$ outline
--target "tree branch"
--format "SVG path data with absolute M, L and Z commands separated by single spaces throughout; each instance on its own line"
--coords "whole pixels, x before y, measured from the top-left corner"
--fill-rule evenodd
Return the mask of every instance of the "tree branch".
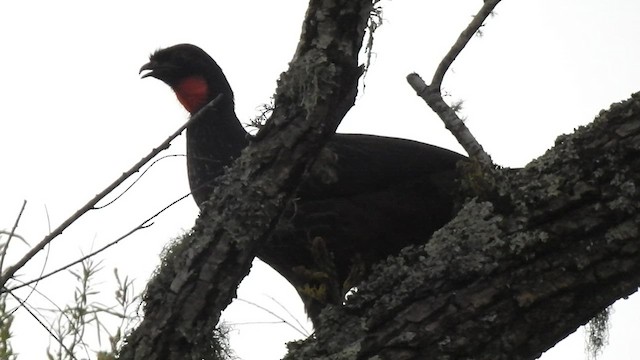
M 459 37 L 447 54 L 443 58 L 437 68 L 432 79 L 432 83 L 428 86 L 417 73 L 408 74 L 407 80 L 412 87 L 420 97 L 422 97 L 431 108 L 441 119 L 444 123 L 446 127 L 456 138 L 470 156 L 489 168 L 493 166 L 492 160 L 456 113 L 443 99 L 441 89 L 443 79 L 447 71 L 455 60 L 497 5 L 501 0 L 485 0 L 482 7 L 465 30 L 463 30 Z
M 486 19 L 493 11 L 500 1 L 501 0 L 485 0 L 483 5 L 476 15 L 466 28 L 462 31 L 457 40 L 447 54 L 442 59 L 435 72 L 430 85 L 436 91 L 441 92 L 441 86 L 444 77 L 449 68 L 471 39 L 481 27 Z
M 28 201 L 24 200 L 18 215 L 11 230 L 8 234 L 8 238 L 4 245 L 2 245 L 2 249 L 0 251 L 0 272 L 4 265 L 4 261 L 9 247 L 10 242 L 15 235 L 15 231 L 16 231 L 21 218 L 26 206 L 27 202 Z
M 592 124 L 558 140 L 554 148 L 519 171 L 502 171 L 496 188 L 497 196 L 489 201 L 470 200 L 455 219 L 435 234 L 426 245 L 406 249 L 397 257 L 380 264 L 344 306 L 323 312 L 315 338 L 298 344 L 287 359 L 368 359 L 376 355 L 382 359 L 534 359 L 618 299 L 636 292 L 640 282 L 640 190 L 637 186 L 640 182 L 640 92 L 602 113 Z
M 192 193 L 188 193 L 173 201 L 139 224 L 121 236 L 110 242 L 100 248 L 65 265 L 47 273 L 48 274 L 42 274 L 36 278 L 27 281 L 7 289 L 0 290 L 0 294 L 4 292 L 13 292 L 18 289 L 31 285 L 70 268 L 75 265 L 79 264 L 90 258 L 95 256 L 100 253 L 117 244 L 124 239 L 138 231 L 149 227 L 153 224 L 151 221 L 177 203 L 188 197 Z
M 148 155 L 143 158 L 130 169 L 124 173 L 116 180 L 82 207 L 44 238 L 21 258 L 18 262 L 6 269 L 0 278 L 0 288 L 4 288 L 7 281 L 21 268 L 41 250 L 67 228 L 87 212 L 93 209 L 96 204 L 133 174 L 137 172 L 149 161 L 159 153 L 169 147 L 172 140 L 179 135 L 194 121 L 196 121 L 204 111 L 208 111 L 213 107 L 221 100 L 221 96 L 219 96 L 191 118 L 163 142 L 158 147 L 153 149 Z
M 371 7 L 371 0 L 311 0 L 304 23 L 301 39 L 288 71 L 282 74 L 278 83 L 273 114 L 256 138 L 242 153 L 229 170 L 217 180 L 217 185 L 208 203 L 196 224 L 191 235 L 185 238 L 148 286 L 146 296 L 145 319 L 129 337 L 119 359 L 179 359 L 202 358 L 211 351 L 212 334 L 221 312 L 235 295 L 236 288 L 248 271 L 257 249 L 270 234 L 286 204 L 296 189 L 303 174 L 355 101 L 358 79 L 362 72 L 357 59 Z

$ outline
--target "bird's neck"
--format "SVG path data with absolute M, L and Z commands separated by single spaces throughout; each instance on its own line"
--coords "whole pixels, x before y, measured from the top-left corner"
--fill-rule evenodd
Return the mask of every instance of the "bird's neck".
M 240 154 L 242 150 L 248 143 L 247 134 L 236 116 L 232 99 L 224 99 L 217 107 L 206 110 L 187 130 L 187 160 L 189 181 L 193 196 L 199 206 L 207 200 L 213 188 L 213 179 L 221 175 L 225 167 L 231 164 Z
M 180 103 L 184 106 L 186 110 L 193 114 L 199 109 L 206 105 L 210 90 L 207 81 L 202 76 L 188 76 L 183 79 L 174 85 L 172 87 Z

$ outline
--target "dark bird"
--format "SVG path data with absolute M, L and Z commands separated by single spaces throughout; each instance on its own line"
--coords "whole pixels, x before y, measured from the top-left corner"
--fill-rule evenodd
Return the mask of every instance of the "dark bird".
M 327 304 L 341 304 L 348 290 L 361 281 L 371 265 L 410 244 L 424 243 L 431 235 L 453 217 L 457 182 L 456 163 L 466 157 L 448 150 L 410 140 L 358 134 L 334 134 L 301 185 L 295 200 L 272 237 L 258 253 L 258 257 L 283 275 L 298 291 L 305 303 L 308 315 L 316 325 L 319 311 Z M 250 142 L 250 138 L 235 114 L 233 92 L 223 72 L 214 60 L 200 48 L 189 44 L 181 44 L 156 51 L 150 57 L 149 62 L 141 67 L 140 72 L 147 71 L 142 77 L 155 77 L 171 87 L 186 110 L 193 114 L 217 96 L 223 94 L 222 101 L 214 110 L 207 113 L 187 130 L 187 161 L 189 182 L 194 199 L 201 209 L 212 191 L 213 182 Z

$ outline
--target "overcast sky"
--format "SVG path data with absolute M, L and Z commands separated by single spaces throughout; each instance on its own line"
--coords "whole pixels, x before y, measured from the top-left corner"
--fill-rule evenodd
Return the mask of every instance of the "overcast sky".
M 138 69 L 155 49 L 183 42 L 195 43 L 211 54 L 224 70 L 235 92 L 238 117 L 245 122 L 259 114 L 259 106 L 269 101 L 280 73 L 285 70 L 296 46 L 307 2 L 301 0 L 169 1 L 104 1 L 0 1 L 0 163 L 3 175 L 0 190 L 0 229 L 10 229 L 24 199 L 29 201 L 17 232 L 34 244 L 48 232 L 48 220 L 55 227 L 188 119 L 169 88 L 155 79 L 139 80 Z M 467 124 L 498 164 L 513 167 L 522 166 L 552 146 L 556 137 L 590 121 L 602 109 L 640 89 L 640 53 L 638 49 L 640 4 L 637 0 L 504 0 L 483 30 L 483 36 L 474 39 L 444 79 L 449 101 L 464 100 Z M 385 23 L 375 35 L 373 64 L 366 80 L 366 88 L 338 131 L 404 137 L 463 152 L 450 134 L 404 81 L 407 74 L 416 71 L 428 80 L 439 61 L 481 5 L 481 0 L 383 1 Z M 52 244 L 46 264 L 42 254 L 19 274 L 22 281 L 46 268 L 50 270 L 109 242 L 189 190 L 183 156 L 160 161 L 127 196 L 104 210 L 89 213 Z M 110 296 L 112 289 L 111 271 L 114 267 L 136 279 L 137 288 L 141 290 L 157 264 L 162 245 L 192 226 L 198 210 L 189 198 L 160 216 L 151 228 L 138 232 L 101 256 L 104 270 L 100 289 Z M 278 358 L 285 352 L 284 342 L 300 336 L 284 324 L 254 324 L 274 319 L 251 305 L 236 304 L 224 315 L 228 322 L 236 324 L 232 340 L 238 355 L 245 359 Z M 283 313 L 270 297 L 287 307 L 300 321 L 306 319 L 294 290 L 263 265 L 258 263 L 239 291 L 239 297 Z M 611 343 L 601 359 L 636 359 L 640 301 L 630 300 L 616 304 Z M 24 360 L 43 358 L 48 336 L 24 311 L 17 311 L 14 346 Z M 42 282 L 38 289 L 62 306 L 76 285 L 67 274 Z M 582 335 L 577 334 L 541 357 L 546 360 L 584 358 Z M 166 153 L 184 154 L 184 137 L 178 138 Z M 49 306 L 43 297 L 34 293 L 28 300 L 35 306 Z M 9 257 L 13 261 L 27 248 L 16 243 Z

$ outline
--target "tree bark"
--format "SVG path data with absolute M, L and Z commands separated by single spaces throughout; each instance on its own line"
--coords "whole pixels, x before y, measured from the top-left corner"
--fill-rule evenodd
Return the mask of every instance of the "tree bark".
M 203 211 L 192 232 L 167 257 L 157 275 L 149 284 L 145 296 L 145 318 L 127 339 L 119 359 L 195 359 L 210 358 L 213 334 L 221 312 L 231 301 L 241 280 L 248 273 L 257 249 L 269 235 L 288 200 L 295 191 L 301 177 L 354 102 L 359 78 L 363 70 L 358 65 L 358 57 L 372 4 L 370 0 L 312 0 L 304 22 L 301 40 L 289 70 L 281 75 L 276 93 L 274 112 L 267 125 L 226 174 L 220 178 L 208 208 Z
M 292 345 L 288 359 L 534 359 L 617 299 L 635 292 L 640 282 L 639 203 L 640 94 L 601 113 L 594 123 L 570 136 L 561 136 L 552 150 L 519 171 L 502 170 L 465 176 L 468 188 L 483 189 L 465 204 L 460 213 L 425 245 L 409 248 L 378 266 L 345 305 L 324 310 L 315 337 Z M 218 180 L 217 189 L 193 230 L 170 255 L 154 280 L 148 284 L 144 321 L 128 338 L 120 359 L 201 359 L 208 348 L 221 311 L 229 304 L 241 279 L 247 274 L 257 248 L 266 239 L 303 174 L 354 101 L 360 71 L 357 58 L 373 0 L 312 0 L 304 24 L 300 43 L 288 71 L 280 78 L 272 117 L 255 141 L 246 149 L 230 171 Z
M 288 359 L 534 359 L 618 299 L 634 293 L 640 285 L 639 194 L 640 172 L 640 93 L 635 93 L 629 100 L 616 104 L 599 115 L 591 125 L 579 129 L 572 135 L 559 137 L 554 148 L 521 170 L 499 170 L 481 180 L 468 175 L 466 182 L 491 182 L 496 185 L 491 195 L 469 200 L 454 220 L 437 232 L 427 244 L 406 249 L 398 256 L 380 264 L 344 306 L 324 311 L 315 337 L 292 346 Z

